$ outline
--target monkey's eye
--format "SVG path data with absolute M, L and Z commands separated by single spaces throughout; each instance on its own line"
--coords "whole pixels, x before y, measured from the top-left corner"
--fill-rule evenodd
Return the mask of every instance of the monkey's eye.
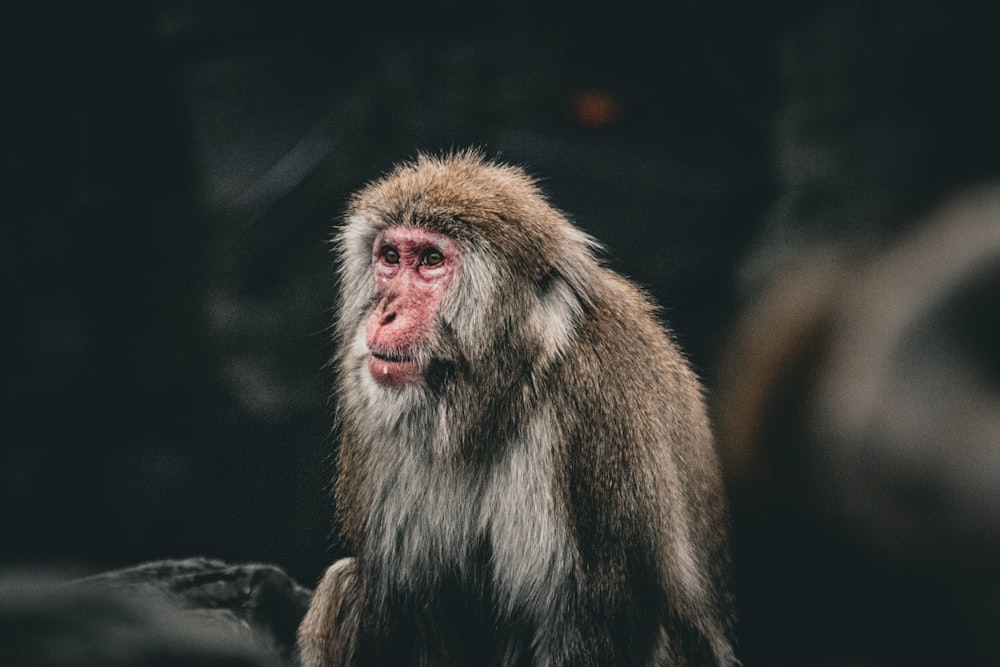
M 423 263 L 427 266 L 436 266 L 442 263 L 445 259 L 443 253 L 436 249 L 431 248 L 425 251 L 423 255 Z
M 399 252 L 391 246 L 385 246 L 380 250 L 381 259 L 388 264 L 398 264 L 400 260 Z

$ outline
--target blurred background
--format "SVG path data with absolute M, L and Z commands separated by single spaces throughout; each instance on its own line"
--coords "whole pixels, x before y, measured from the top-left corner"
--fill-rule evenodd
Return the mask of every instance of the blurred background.
M 23 3 L 5 12 L 2 180 L 8 204 L 0 231 L 0 355 L 0 566 L 62 567 L 90 573 L 152 559 L 196 555 L 277 563 L 308 587 L 338 552 L 329 497 L 334 441 L 330 433 L 330 332 L 336 285 L 328 240 L 350 192 L 414 153 L 475 145 L 538 176 L 555 204 L 608 246 L 608 263 L 648 288 L 708 386 L 733 513 L 740 653 L 745 665 L 1000 665 L 1000 146 L 996 20 L 986 3 L 861 1 L 608 3 L 512 2 L 476 7 L 444 0 L 397 6 L 309 0 Z

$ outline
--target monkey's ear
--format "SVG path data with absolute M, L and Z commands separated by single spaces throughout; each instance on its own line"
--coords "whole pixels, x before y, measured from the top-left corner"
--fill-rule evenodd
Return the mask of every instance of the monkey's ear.
M 554 266 L 538 285 L 537 299 L 528 316 L 528 325 L 539 347 L 540 363 L 545 364 L 564 354 L 572 343 L 585 308 L 586 296 L 572 286 L 569 280 Z
M 591 236 L 568 222 L 561 229 L 564 235 L 564 242 L 561 246 L 562 250 L 552 269 L 549 281 L 555 284 L 557 278 L 565 283 L 572 291 L 576 299 L 583 307 L 590 308 L 594 302 L 593 287 L 600 283 L 599 276 L 605 271 L 597 257 L 605 251 L 604 246 Z

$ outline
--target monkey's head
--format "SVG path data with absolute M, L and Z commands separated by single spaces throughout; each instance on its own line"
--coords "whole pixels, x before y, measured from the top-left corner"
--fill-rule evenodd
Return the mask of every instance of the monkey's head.
M 598 267 L 592 253 L 594 242 L 548 204 L 532 179 L 516 167 L 486 161 L 479 152 L 469 151 L 438 157 L 421 156 L 365 187 L 352 198 L 339 239 L 342 302 L 338 333 L 348 359 L 348 370 L 362 373 L 361 383 L 373 382 L 386 389 L 432 388 L 440 378 L 491 370 L 493 374 L 516 373 L 514 359 L 533 363 L 557 356 L 569 340 L 587 297 L 587 286 Z

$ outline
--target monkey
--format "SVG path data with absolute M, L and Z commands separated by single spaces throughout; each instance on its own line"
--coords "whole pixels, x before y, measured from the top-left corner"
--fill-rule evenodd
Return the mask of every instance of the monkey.
M 527 171 L 470 149 L 440 154 L 420 154 L 353 194 L 336 237 L 340 299 L 335 335 L 337 453 L 334 497 L 340 532 L 350 555 L 334 563 L 323 576 L 297 633 L 302 665 L 736 665 L 732 640 L 733 602 L 729 589 L 728 512 L 700 382 L 645 292 L 601 261 L 602 246 L 554 207 Z

